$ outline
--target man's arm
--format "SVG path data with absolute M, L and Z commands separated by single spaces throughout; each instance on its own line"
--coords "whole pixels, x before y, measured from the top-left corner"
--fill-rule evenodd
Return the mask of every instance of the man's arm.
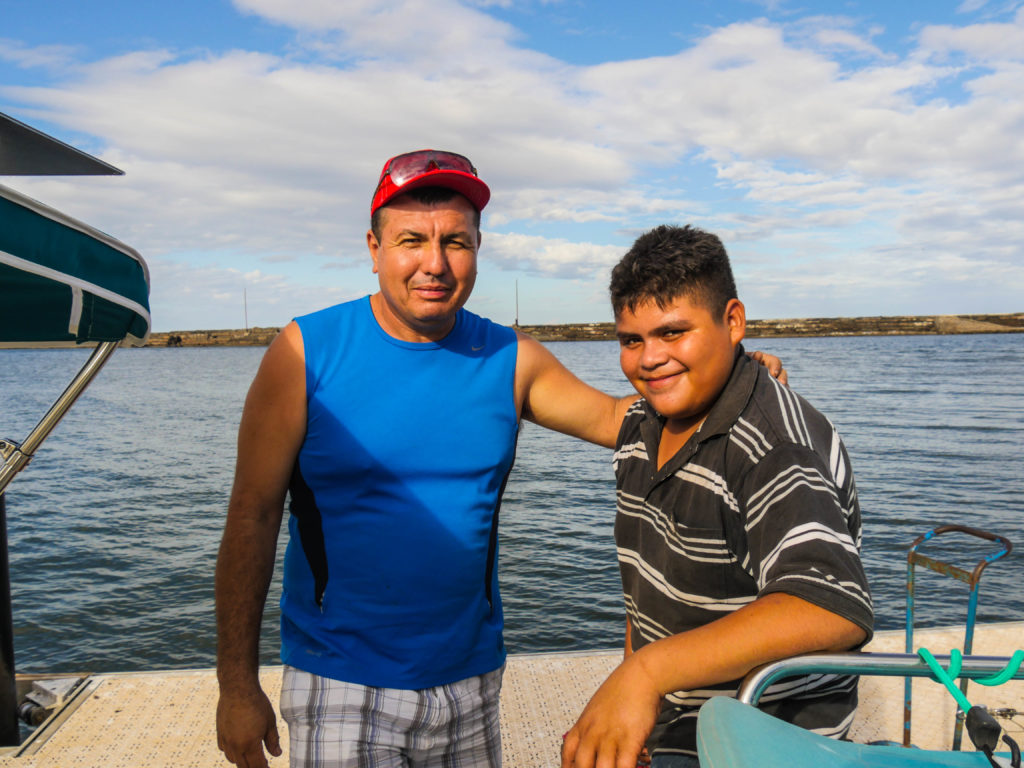
M 577 378 L 545 347 L 532 337 L 518 331 L 518 350 L 516 368 L 516 401 L 521 417 L 534 422 L 541 426 L 610 448 L 614 448 L 619 429 L 628 407 L 639 397 L 635 394 L 616 398 L 594 388 Z M 754 352 L 751 357 L 769 370 L 770 374 L 786 384 L 786 373 L 777 357 L 761 352 Z
M 838 651 L 850 649 L 865 639 L 866 631 L 845 618 L 795 596 L 773 592 L 740 609 L 702 627 L 653 642 L 627 656 L 598 689 L 563 743 L 562 768 L 589 768 L 596 765 L 633 768 L 658 715 L 661 698 L 672 691 L 689 690 L 740 678 L 758 665 L 812 651 Z
M 516 401 L 521 409 L 521 417 L 534 422 L 541 426 L 613 449 L 620 426 L 628 407 L 638 398 L 636 394 L 620 398 L 612 397 L 584 383 L 568 370 L 551 352 L 535 339 L 518 331 L 518 349 L 516 367 Z
M 248 394 L 239 429 L 237 464 L 225 529 L 218 557 L 215 584 L 218 635 L 217 668 L 220 693 L 217 710 L 218 745 L 229 761 L 246 768 L 262 768 L 267 765 L 263 743 L 272 755 L 281 755 L 274 711 L 258 680 L 260 624 L 275 561 L 277 541 L 290 474 L 306 429 L 306 413 L 304 360 L 301 333 L 293 322 L 270 344 Z

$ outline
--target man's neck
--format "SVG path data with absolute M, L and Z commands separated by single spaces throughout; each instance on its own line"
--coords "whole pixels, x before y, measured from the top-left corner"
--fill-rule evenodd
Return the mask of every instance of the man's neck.
M 436 342 L 443 339 L 451 332 L 455 325 L 457 315 L 453 315 L 439 319 L 437 323 L 425 323 L 413 325 L 402 321 L 390 310 L 383 295 L 379 292 L 370 296 L 371 310 L 380 328 L 388 335 L 398 340 L 416 343 L 423 343 Z

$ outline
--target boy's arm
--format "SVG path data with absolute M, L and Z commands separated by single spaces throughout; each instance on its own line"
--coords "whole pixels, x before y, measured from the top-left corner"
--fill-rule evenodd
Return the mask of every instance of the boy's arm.
M 849 620 L 795 596 L 783 593 L 771 593 L 736 611 L 702 627 L 651 643 L 627 656 L 598 689 L 563 743 L 562 768 L 587 768 L 596 767 L 633 768 L 658 715 L 661 698 L 669 692 L 699 688 L 740 678 L 758 665 L 811 651 L 840 651 L 854 647 L 866 638 L 866 631 Z

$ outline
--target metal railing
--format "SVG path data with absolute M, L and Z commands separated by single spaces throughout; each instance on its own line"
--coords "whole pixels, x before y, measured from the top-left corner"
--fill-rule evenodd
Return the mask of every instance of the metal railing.
M 763 665 L 749 672 L 740 687 L 737 697 L 741 702 L 755 706 L 768 687 L 780 680 L 788 677 L 811 674 L 841 674 L 904 677 L 931 677 L 932 673 L 927 664 L 916 654 L 874 653 L 851 652 L 847 653 L 816 653 L 793 657 Z M 978 679 L 995 675 L 1005 670 L 1010 659 L 1006 657 L 984 656 L 963 656 L 959 678 Z M 948 667 L 951 656 L 936 654 L 935 659 L 941 664 Z M 1013 673 L 1011 679 L 1024 681 L 1024 665 Z

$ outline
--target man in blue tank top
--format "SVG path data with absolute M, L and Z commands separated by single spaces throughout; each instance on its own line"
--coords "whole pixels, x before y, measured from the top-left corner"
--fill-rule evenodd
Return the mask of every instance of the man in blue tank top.
M 394 157 L 385 165 L 371 204 L 371 227 L 366 238 L 380 290 L 371 296 L 295 319 L 271 344 L 249 391 L 240 427 L 236 473 L 216 574 L 218 637 L 218 742 L 229 761 L 248 768 L 267 766 L 264 750 L 280 755 L 275 715 L 258 679 L 259 632 L 286 495 L 291 496 L 282 603 L 283 715 L 289 724 L 292 766 L 499 766 L 498 694 L 505 657 L 496 562 L 498 506 L 512 462 L 520 418 L 611 448 L 632 396 L 616 400 L 582 383 L 536 340 L 464 310 L 477 274 L 480 214 L 491 194 L 467 158 L 453 153 L 424 150 Z

